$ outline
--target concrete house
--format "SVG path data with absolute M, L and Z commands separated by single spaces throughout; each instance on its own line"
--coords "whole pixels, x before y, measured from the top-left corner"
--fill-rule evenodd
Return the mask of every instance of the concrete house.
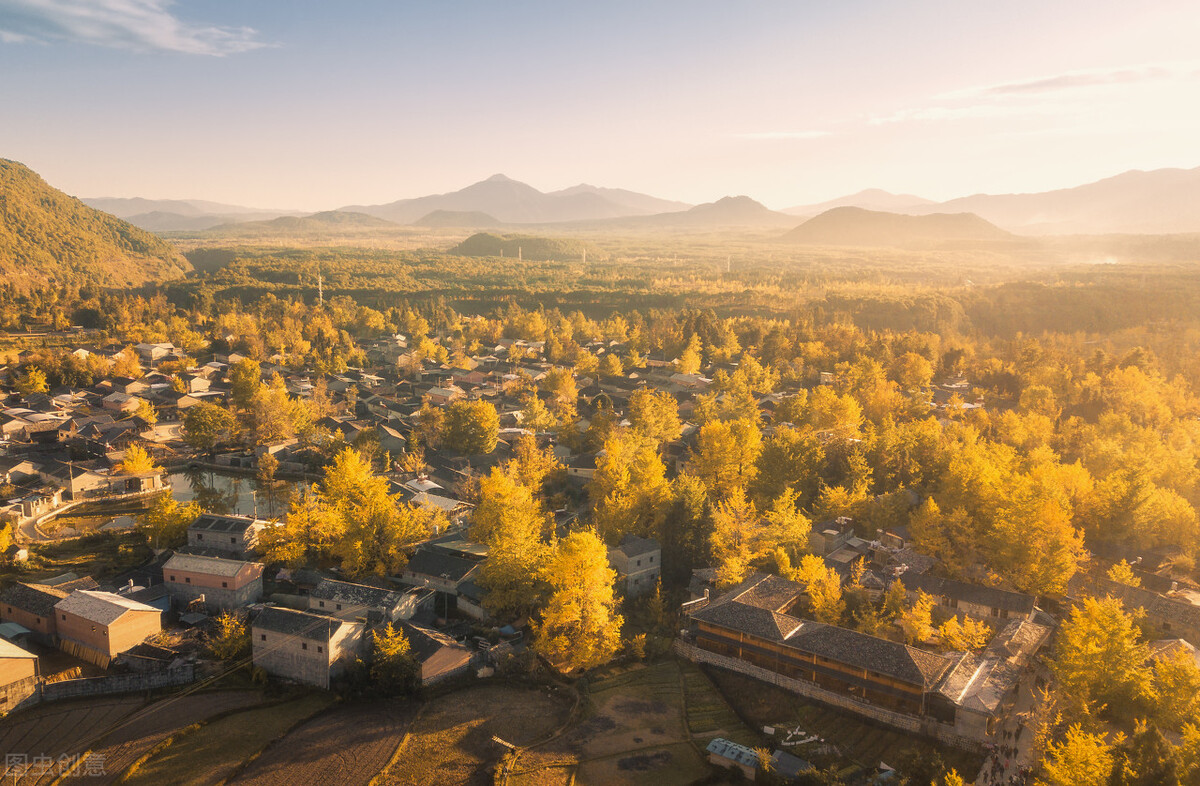
M 178 605 L 185 605 L 202 597 L 208 609 L 233 610 L 259 601 L 263 593 L 262 575 L 264 567 L 261 563 L 189 554 L 176 553 L 171 556 L 163 566 L 163 575 L 168 594 Z
M 268 526 L 269 522 L 249 516 L 204 513 L 188 526 L 188 548 L 202 549 L 208 552 L 218 552 L 223 556 L 242 559 L 252 556 L 256 548 L 259 533 Z
M 346 620 L 366 620 L 370 622 L 392 622 L 410 618 L 416 610 L 416 594 L 405 593 L 364 585 L 323 578 L 309 593 L 309 609 L 313 612 L 330 615 Z
M 474 654 L 472 650 L 440 632 L 408 623 L 403 623 L 402 629 L 411 646 L 413 654 L 421 667 L 422 685 L 430 685 L 469 672 Z
M 626 535 L 618 546 L 608 551 L 609 563 L 618 574 L 619 585 L 623 586 L 626 596 L 635 597 L 652 591 L 661 577 L 661 549 L 657 540 L 642 538 L 632 535 Z
M 276 607 L 267 607 L 255 618 L 251 626 L 254 665 L 274 676 L 328 689 L 332 679 L 339 675 L 361 653 L 365 643 L 366 625 L 328 616 Z
M 0 717 L 17 707 L 26 699 L 36 692 L 38 681 L 38 656 L 0 637 Z
M 112 593 L 79 589 L 54 605 L 55 621 L 60 648 L 75 656 L 106 668 L 117 655 L 141 643 L 147 638 L 161 631 L 161 612 L 153 607 Z
M 29 583 L 17 583 L 0 593 L 0 621 L 13 622 L 31 631 L 34 640 L 47 645 L 54 645 L 56 638 L 56 617 L 54 609 L 55 604 L 67 597 L 76 589 L 99 589 L 97 584 L 90 576 L 56 585 Z

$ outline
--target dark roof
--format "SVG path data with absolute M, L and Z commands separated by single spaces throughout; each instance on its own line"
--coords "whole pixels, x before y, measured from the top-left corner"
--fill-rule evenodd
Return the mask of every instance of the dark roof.
M 310 591 L 310 596 L 319 600 L 329 600 L 360 605 L 366 607 L 391 609 L 401 602 L 402 593 L 370 586 L 328 579 L 324 579 Z
M 921 590 L 929 594 L 993 608 L 1026 614 L 1032 613 L 1037 599 L 1029 595 L 923 574 L 910 575 L 907 571 L 899 577 L 908 591 Z
M 712 605 L 734 601 L 746 605 L 778 612 L 786 611 L 803 593 L 803 588 L 800 584 L 772 575 L 761 573 L 754 573 L 742 582 L 712 601 Z
M 318 641 L 327 642 L 343 624 L 349 624 L 339 619 L 329 616 L 277 607 L 267 607 L 254 619 L 252 627 Z
M 450 555 L 437 550 L 422 548 L 414 553 L 407 566 L 407 570 L 415 573 L 442 578 L 456 582 L 461 581 L 474 569 L 478 566 L 478 562 Z
M 634 557 L 660 550 L 660 544 L 655 539 L 642 538 L 632 534 L 628 534 L 621 541 L 617 548 L 628 557 Z
M 807 621 L 802 628 L 785 641 L 785 645 L 802 651 L 832 659 L 844 664 L 890 676 L 910 684 L 932 686 L 950 666 L 950 662 L 942 656 L 899 643 L 843 628 Z
M 189 525 L 188 530 L 220 532 L 233 533 L 231 532 L 243 533 L 252 526 L 256 524 L 265 525 L 265 521 L 248 516 L 226 515 L 220 515 L 212 513 L 203 513 Z
M 782 642 L 798 628 L 802 625 L 802 621 L 780 613 L 735 601 L 728 601 L 723 603 L 711 604 L 692 615 L 694 619 L 729 629 L 747 633 L 765 639 L 776 642 Z
M 36 584 L 17 583 L 0 594 L 0 602 L 33 614 L 43 617 L 50 617 L 53 613 L 53 608 L 56 603 L 69 595 L 70 591 L 46 585 Z

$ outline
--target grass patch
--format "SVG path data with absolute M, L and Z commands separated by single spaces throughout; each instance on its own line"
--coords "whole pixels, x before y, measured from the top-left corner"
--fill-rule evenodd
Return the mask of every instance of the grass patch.
M 217 783 L 227 777 L 244 761 L 257 753 L 272 740 L 284 734 L 298 723 L 329 706 L 335 700 L 331 694 L 313 693 L 285 703 L 236 713 L 181 733 L 126 774 L 124 782 L 132 784 L 151 784 L 155 786 L 165 783 L 181 786 Z
M 17 581 L 35 582 L 70 571 L 82 576 L 89 575 L 100 580 L 113 576 L 143 564 L 153 555 L 141 533 L 116 533 L 104 532 L 64 541 L 30 544 L 30 555 L 26 564 L 18 566 L 6 566 L 0 577 Z

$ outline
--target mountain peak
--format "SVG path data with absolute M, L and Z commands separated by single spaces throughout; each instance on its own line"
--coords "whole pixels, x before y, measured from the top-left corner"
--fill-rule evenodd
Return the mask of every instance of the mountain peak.
M 481 182 L 516 182 L 507 176 L 501 173 L 497 173 L 489 177 Z

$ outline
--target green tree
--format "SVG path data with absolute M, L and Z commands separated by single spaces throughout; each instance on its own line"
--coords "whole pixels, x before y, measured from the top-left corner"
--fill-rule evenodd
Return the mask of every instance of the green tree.
M 231 438 L 236 426 L 236 422 L 232 415 L 224 407 L 208 402 L 201 402 L 188 409 L 184 419 L 183 430 L 184 441 L 190 446 L 198 450 L 211 452 L 216 445 Z
M 230 367 L 227 375 L 231 388 L 231 398 L 234 406 L 243 410 L 249 408 L 255 395 L 262 386 L 262 375 L 260 363 L 250 358 L 242 358 Z
M 550 588 L 550 595 L 542 613 L 542 619 L 535 627 L 534 648 L 564 673 L 589 669 L 609 661 L 620 647 L 620 634 L 623 618 L 617 613 L 613 586 L 617 575 L 609 565 L 605 545 L 594 532 L 583 530 L 572 533 L 558 542 L 542 570 L 542 578 Z

